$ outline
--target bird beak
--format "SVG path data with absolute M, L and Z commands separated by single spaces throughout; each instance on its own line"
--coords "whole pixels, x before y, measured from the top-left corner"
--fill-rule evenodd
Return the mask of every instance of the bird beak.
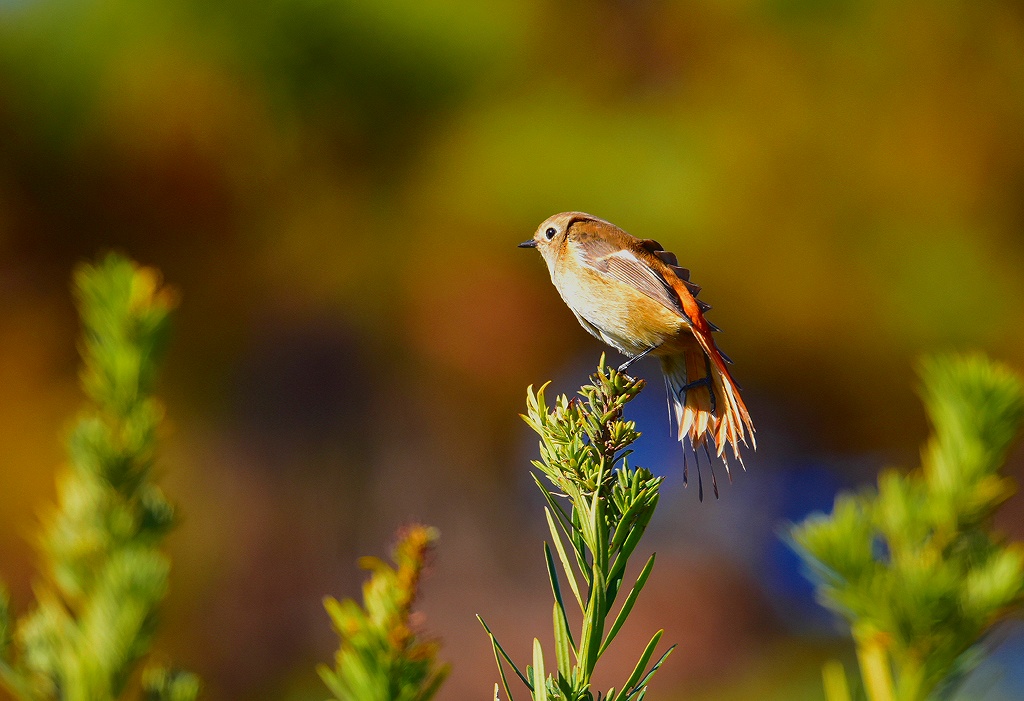
M 537 248 L 537 241 L 533 239 L 530 240 L 526 241 L 519 244 L 518 245 L 519 248 Z

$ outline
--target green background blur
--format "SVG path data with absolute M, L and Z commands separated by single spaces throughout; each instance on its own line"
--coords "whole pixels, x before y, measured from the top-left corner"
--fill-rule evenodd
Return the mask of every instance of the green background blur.
M 551 213 L 573 209 L 591 212 L 674 251 L 700 284 L 757 424 L 760 449 L 718 503 L 681 488 L 681 452 L 670 438 L 656 365 L 640 364 L 640 374 L 654 380 L 634 410 L 644 432 L 637 461 L 670 476 L 645 549 L 659 551 L 658 567 L 616 647 L 611 673 L 621 676 L 656 627 L 681 645 L 654 682 L 653 695 L 668 699 L 817 699 L 821 659 L 845 651 L 841 630 L 814 605 L 793 557 L 776 537 L 780 524 L 829 505 L 836 489 L 869 480 L 882 464 L 914 465 L 927 426 L 914 393 L 913 359 L 929 350 L 980 348 L 1020 369 L 1024 362 L 1024 4 L 1009 0 L 599 0 L 219 0 L 0 0 L 0 570 L 21 609 L 32 599 L 33 533 L 63 455 L 60 440 L 79 403 L 69 273 L 75 262 L 114 247 L 160 269 L 183 295 L 162 387 L 170 418 L 161 477 L 185 517 L 171 541 L 175 568 L 158 651 L 203 675 L 208 699 L 322 699 L 326 694 L 313 670 L 336 646 L 320 598 L 358 593 L 357 554 L 385 552 L 395 528 L 414 519 L 440 526 L 443 537 L 420 603 L 455 669 L 441 700 L 489 699 L 495 675 L 489 644 L 472 615 L 479 612 L 524 660 L 533 635 L 549 640 L 550 605 L 542 558 L 542 507 L 526 472 L 536 441 L 519 419 L 527 384 L 553 379 L 561 392 L 579 386 L 602 352 L 561 303 L 536 252 L 515 249 Z M 1024 633 L 1001 630 L 994 660 L 975 677 L 971 699 L 1024 697 Z M 998 525 L 1024 538 L 1024 506 L 1014 498 Z M 1020 478 L 1024 455 L 1018 450 L 1009 469 Z

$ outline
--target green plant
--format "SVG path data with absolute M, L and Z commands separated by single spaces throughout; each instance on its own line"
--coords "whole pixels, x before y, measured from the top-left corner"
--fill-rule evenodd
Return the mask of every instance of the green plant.
M 12 627 L 6 596 L 0 596 L 0 682 L 21 701 L 52 699 L 71 701 L 101 701 L 131 696 L 135 671 L 148 652 L 156 627 L 156 610 L 167 589 L 169 561 L 159 546 L 174 523 L 174 510 L 152 478 L 157 433 L 164 409 L 151 395 L 175 300 L 174 294 L 160 283 L 158 273 L 112 253 L 95 266 L 83 264 L 74 275 L 76 297 L 83 325 L 81 383 L 90 403 L 78 420 L 68 442 L 69 464 L 57 478 L 57 505 L 45 517 L 40 540 L 44 572 L 36 591 L 36 605 Z M 147 700 L 190 701 L 198 695 L 198 679 L 193 675 L 152 666 L 136 680 Z
M 1011 480 L 998 474 L 1008 449 L 1024 417 L 1024 388 L 1018 376 L 980 356 L 961 357 L 943 356 L 922 362 L 923 397 L 935 432 L 924 448 L 921 468 L 905 475 L 890 470 L 880 475 L 877 490 L 838 496 L 832 514 L 812 516 L 791 530 L 792 541 L 813 572 L 820 601 L 850 622 L 864 687 L 871 701 L 916 701 L 945 695 L 980 656 L 977 644 L 992 626 L 1020 607 L 1024 593 L 1024 551 L 1020 544 L 1008 544 L 992 531 L 992 514 L 1014 491 Z M 845 701 L 851 697 L 845 673 L 839 662 L 831 662 L 823 670 L 829 701 Z
M 435 529 L 412 525 L 401 534 L 393 553 L 395 568 L 376 558 L 362 558 L 360 565 L 373 573 L 363 586 L 363 607 L 350 598 L 340 602 L 332 598 L 325 599 L 325 605 L 341 641 L 335 659 L 334 670 L 322 664 L 317 671 L 338 701 L 427 701 L 434 696 L 447 676 L 450 667 L 435 663 L 439 646 L 436 641 L 421 639 L 411 627 L 410 618 L 426 558 L 438 536 Z
M 544 552 L 554 599 L 553 618 L 555 648 L 553 671 L 546 661 L 539 640 L 534 639 L 532 663 L 524 674 L 508 655 L 484 621 L 480 619 L 491 640 L 502 686 L 509 699 L 513 699 L 502 661 L 507 662 L 537 701 L 581 701 L 595 699 L 591 681 L 596 665 L 625 622 L 654 565 L 655 555 L 650 556 L 613 618 L 616 599 L 622 593 L 626 567 L 656 508 L 662 480 L 643 468 L 632 468 L 626 463 L 630 445 L 639 437 L 634 422 L 622 419 L 623 407 L 641 391 L 645 383 L 606 366 L 603 355 L 597 372 L 579 392 L 582 401 L 559 395 L 552 410 L 546 405 L 543 386 L 535 393 L 528 389 L 526 422 L 541 436 L 540 460 L 532 462 L 545 479 L 532 474 L 547 503 L 545 513 L 557 560 L 546 542 Z M 648 683 L 673 648 L 669 648 L 653 665 L 649 665 L 664 631 L 658 631 L 647 645 L 629 678 L 620 687 L 595 696 L 608 701 L 640 701 L 645 697 Z M 572 636 L 558 566 L 583 617 L 581 631 Z

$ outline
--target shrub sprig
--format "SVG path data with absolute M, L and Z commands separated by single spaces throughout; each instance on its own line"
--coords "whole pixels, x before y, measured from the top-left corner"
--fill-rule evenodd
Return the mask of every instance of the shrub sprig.
M 505 671 L 506 662 L 524 684 L 535 701 L 639 701 L 645 697 L 648 683 L 673 648 L 651 663 L 664 631 L 655 633 L 623 685 L 595 695 L 590 685 L 594 670 L 630 613 L 653 568 L 655 556 L 651 555 L 616 611 L 616 602 L 623 589 L 626 567 L 657 506 L 662 479 L 643 468 L 628 466 L 629 447 L 640 435 L 634 422 L 623 419 L 623 407 L 643 390 L 644 382 L 607 366 L 603 355 L 597 371 L 575 397 L 558 396 L 552 408 L 547 405 L 544 385 L 538 390 L 528 389 L 526 422 L 540 437 L 540 460 L 532 461 L 539 473 L 532 474 L 546 501 L 545 514 L 554 550 L 545 542 L 544 551 L 553 598 L 554 668 L 548 664 L 539 641 L 534 639 L 532 663 L 522 672 L 481 619 L 492 643 L 502 687 L 510 701 L 514 699 Z M 563 578 L 583 616 L 581 630 L 573 636 L 562 588 Z
M 792 540 L 812 572 L 820 601 L 849 622 L 856 643 L 864 687 L 871 701 L 921 701 L 954 687 L 979 657 L 978 643 L 993 626 L 1019 607 L 1024 599 L 1024 548 L 1018 543 L 1007 543 L 992 527 L 992 515 L 1013 492 L 1013 482 L 999 472 L 1024 417 L 1024 386 L 1013 372 L 980 356 L 939 356 L 921 364 L 922 394 L 934 430 L 922 453 L 922 467 L 906 475 L 892 470 L 881 473 L 877 489 L 837 497 L 832 514 L 812 516 L 791 530 Z M 825 667 L 825 685 L 830 701 L 847 701 L 850 696 L 842 666 L 834 662 Z
M 175 292 L 161 284 L 159 273 L 113 253 L 94 265 L 81 265 L 74 274 L 74 290 L 84 332 L 79 345 L 82 358 L 81 384 L 89 401 L 68 440 L 69 463 L 57 477 L 57 504 L 45 515 L 39 542 L 44 576 L 36 587 L 36 606 L 14 624 L 6 598 L 0 590 L 0 682 L 20 701 L 110 701 L 132 695 L 133 679 L 150 648 L 156 628 L 157 607 L 166 593 L 170 562 L 160 546 L 175 521 L 174 508 L 152 478 L 157 436 L 164 409 L 152 393 L 176 301 Z M 138 681 L 150 701 L 192 701 L 200 691 L 196 676 L 150 664 Z
M 415 525 L 403 530 L 393 551 L 394 567 L 377 558 L 364 556 L 359 563 L 371 573 L 363 588 L 363 605 L 351 599 L 340 601 L 330 597 L 325 600 L 325 607 L 341 640 L 333 669 L 321 664 L 317 671 L 337 701 L 429 701 L 437 692 L 449 673 L 449 665 L 439 664 L 436 659 L 440 646 L 436 640 L 422 638 L 411 625 L 412 610 L 427 557 L 438 537 L 436 529 Z

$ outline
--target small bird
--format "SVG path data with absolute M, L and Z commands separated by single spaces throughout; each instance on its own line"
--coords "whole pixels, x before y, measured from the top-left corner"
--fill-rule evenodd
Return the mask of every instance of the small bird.
M 710 306 L 695 297 L 702 288 L 689 281 L 689 270 L 679 267 L 677 258 L 654 240 L 636 238 L 611 223 L 582 212 L 563 212 L 546 219 L 531 238 L 518 246 L 539 249 L 559 293 L 585 330 L 630 358 L 618 368 L 623 372 L 634 362 L 649 355 L 660 359 L 667 389 L 671 424 L 674 415 L 678 440 L 685 445 L 688 437 L 696 461 L 698 448 L 702 447 L 711 463 L 707 442 L 711 441 L 729 473 L 726 445 L 743 466 L 740 443 L 756 448 L 753 425 L 737 386 L 726 365 L 732 362 L 717 347 L 711 332 L 720 330 L 703 316 Z M 712 465 L 712 482 L 716 499 L 719 492 Z M 704 497 L 698 462 L 699 496 Z M 687 471 L 684 451 L 684 484 Z

